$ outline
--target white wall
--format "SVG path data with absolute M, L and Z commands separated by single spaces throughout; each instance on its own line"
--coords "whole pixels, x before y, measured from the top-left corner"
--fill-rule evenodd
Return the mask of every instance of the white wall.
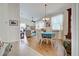
M 66 10 L 65 9 L 64 14 L 63 25 L 63 31 L 64 35 L 67 35 L 68 31 L 68 11 Z
M 19 39 L 19 25 L 20 13 L 19 4 L 9 4 L 5 3 L 7 4 L 0 4 L 0 37 L 2 41 L 9 42 L 18 41 Z M 9 20 L 18 20 L 18 26 L 9 26 Z
M 72 11 L 72 55 L 75 56 L 79 56 L 79 4 L 73 4 Z
M 79 2 L 77 5 L 77 17 L 76 15 L 77 19 L 77 28 L 78 28 L 76 32 L 77 33 L 78 43 L 78 57 L 79 55 Z
M 65 38 L 66 40 L 65 35 L 67 35 L 68 31 L 68 11 L 66 9 L 63 13 L 63 29 L 62 33 L 63 37 L 62 37 L 65 41 Z
M 25 23 L 25 24 L 30 26 L 34 26 L 34 23 L 31 22 L 33 21 L 23 18 L 20 17 L 20 23 Z

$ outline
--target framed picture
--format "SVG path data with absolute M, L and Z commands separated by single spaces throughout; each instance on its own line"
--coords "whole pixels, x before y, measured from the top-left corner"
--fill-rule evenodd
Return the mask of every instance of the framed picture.
M 18 20 L 9 20 L 9 26 L 18 26 Z

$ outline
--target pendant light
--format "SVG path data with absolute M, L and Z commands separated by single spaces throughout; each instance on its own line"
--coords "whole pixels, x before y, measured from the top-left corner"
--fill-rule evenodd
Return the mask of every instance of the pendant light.
M 47 17 L 47 12 L 46 7 L 47 9 L 47 4 L 43 5 L 45 6 L 45 16 L 43 18 L 44 21 L 48 21 L 49 19 L 49 17 Z

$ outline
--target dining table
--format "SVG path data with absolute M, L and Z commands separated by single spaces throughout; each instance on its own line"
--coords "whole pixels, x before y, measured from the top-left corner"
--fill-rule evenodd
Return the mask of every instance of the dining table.
M 42 32 L 42 38 L 50 38 L 50 39 L 54 37 L 55 37 L 55 32 Z
M 45 40 L 46 44 L 49 44 L 49 40 L 52 46 L 53 45 L 52 40 L 54 40 L 55 36 L 55 32 L 42 32 L 42 36 L 43 40 L 41 41 Z

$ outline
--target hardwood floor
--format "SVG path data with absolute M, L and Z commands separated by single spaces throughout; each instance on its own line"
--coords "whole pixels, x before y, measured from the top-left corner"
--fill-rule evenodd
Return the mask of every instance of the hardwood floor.
M 57 43 L 55 42 L 56 45 L 58 44 L 59 46 L 57 47 L 57 45 L 56 47 L 56 48 L 52 46 L 51 45 L 50 41 L 49 40 L 49 44 L 45 44 L 43 41 L 43 44 L 39 44 L 38 39 L 35 38 L 37 37 L 32 37 L 30 38 L 29 38 L 25 40 L 23 39 L 20 41 L 12 43 L 12 47 L 13 46 L 10 53 L 9 52 L 8 56 L 43 56 L 41 55 L 46 56 L 64 56 L 64 51 L 61 46 L 62 45 L 59 45 L 58 42 Z
M 33 37 L 26 39 L 28 40 L 28 44 L 31 48 L 35 50 L 41 54 L 45 56 L 60 56 L 65 55 L 61 53 L 64 52 L 57 49 L 55 49 L 51 44 L 49 40 L 49 44 L 45 44 L 43 41 L 43 44 L 39 44 L 38 39 L 35 38 L 37 37 Z M 60 48 L 61 48 L 61 47 L 60 46 Z

